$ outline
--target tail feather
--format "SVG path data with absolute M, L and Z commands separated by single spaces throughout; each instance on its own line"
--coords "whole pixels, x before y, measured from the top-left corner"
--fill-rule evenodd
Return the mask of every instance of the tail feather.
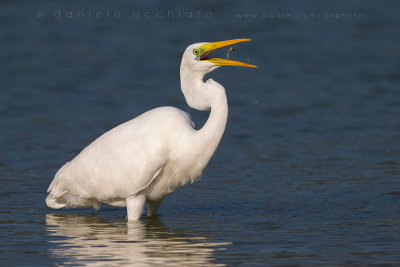
M 58 209 L 66 207 L 73 207 L 71 208 L 80 207 L 92 207 L 96 210 L 100 209 L 102 203 L 96 199 L 92 198 L 84 198 L 68 193 L 68 190 L 64 190 L 61 194 L 54 195 L 51 190 L 46 200 L 46 203 L 49 208 Z
M 46 199 L 46 203 L 48 207 L 55 209 L 59 209 L 67 206 L 67 204 L 62 202 L 58 202 L 59 199 L 55 198 L 50 194 Z

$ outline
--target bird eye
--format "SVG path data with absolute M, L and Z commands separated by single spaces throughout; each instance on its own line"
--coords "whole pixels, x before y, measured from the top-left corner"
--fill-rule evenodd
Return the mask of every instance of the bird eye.
M 194 55 L 198 55 L 199 54 L 199 50 L 198 49 L 194 49 L 193 52 Z

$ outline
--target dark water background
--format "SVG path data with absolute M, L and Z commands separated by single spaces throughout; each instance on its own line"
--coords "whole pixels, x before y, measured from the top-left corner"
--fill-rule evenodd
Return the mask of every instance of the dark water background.
M 146 1 L 140 4 L 98 1 L 82 3 L 75 1 L 1 1 L 0 9 L 0 266 L 88 265 L 103 266 L 122 265 L 207 266 L 214 265 L 273 266 L 400 265 L 400 6 L 398 1 L 238 1 L 188 1 L 181 3 L 162 1 Z M 87 209 L 49 210 L 45 204 L 46 190 L 58 168 L 105 131 L 154 107 L 172 105 L 190 112 L 199 128 L 209 113 L 189 110 L 179 87 L 179 67 L 181 55 L 186 46 L 194 42 L 227 40 L 234 38 L 253 38 L 253 42 L 237 45 L 232 57 L 260 66 L 256 69 L 224 67 L 209 75 L 226 87 L 230 108 L 229 120 L 222 142 L 199 182 L 185 187 L 166 198 L 158 217 L 127 224 L 125 209 L 106 207 L 98 212 Z M 107 12 L 121 12 L 118 18 L 107 18 Z M 102 12 L 102 18 L 95 18 L 92 12 Z

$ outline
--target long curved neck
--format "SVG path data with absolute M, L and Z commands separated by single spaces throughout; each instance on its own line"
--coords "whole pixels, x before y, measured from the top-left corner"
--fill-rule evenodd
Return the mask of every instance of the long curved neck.
M 197 155 L 199 169 L 200 168 L 204 168 L 211 158 L 215 151 L 223 135 L 226 125 L 228 114 L 228 109 L 227 100 L 224 87 L 218 83 L 210 79 L 203 83 L 204 74 L 187 72 L 181 68 L 181 87 L 184 95 L 189 106 L 196 109 L 202 110 L 207 109 L 211 109 L 209 117 L 206 123 L 200 130 L 196 131 L 193 144 L 197 149 L 192 151 L 199 151 L 199 155 Z
M 207 162 L 205 162 L 206 165 L 216 150 L 224 133 L 227 121 L 228 115 L 228 110 L 227 99 L 224 91 L 223 94 L 216 94 L 214 100 L 211 104 L 211 111 L 207 121 L 203 127 L 198 131 L 200 143 L 203 149 L 203 152 L 206 157 Z

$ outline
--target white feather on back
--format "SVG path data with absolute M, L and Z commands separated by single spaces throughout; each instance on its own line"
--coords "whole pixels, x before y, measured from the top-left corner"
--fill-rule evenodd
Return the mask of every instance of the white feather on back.
M 75 157 L 72 161 L 68 162 L 56 173 L 55 177 L 48 190 L 50 192 L 47 202 L 55 208 L 67 206 L 94 206 L 99 205 L 98 201 L 112 205 L 125 206 L 126 198 L 146 189 L 157 174 L 172 175 L 171 173 L 163 173 L 163 168 L 180 147 L 185 148 L 190 140 L 184 140 L 195 133 L 190 119 L 186 113 L 173 107 L 161 107 L 149 111 L 132 120 L 122 124 L 107 132 L 98 138 Z M 182 182 L 175 182 L 176 186 L 181 186 L 188 182 Z M 169 167 L 168 172 L 174 172 L 174 168 Z M 157 197 L 157 192 L 153 192 L 154 197 Z

